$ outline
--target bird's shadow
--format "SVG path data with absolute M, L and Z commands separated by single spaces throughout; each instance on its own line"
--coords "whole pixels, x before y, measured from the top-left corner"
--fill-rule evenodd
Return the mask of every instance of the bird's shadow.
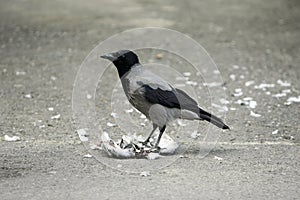
M 177 150 L 175 154 L 180 154 L 188 156 L 189 155 L 207 155 L 211 154 L 222 155 L 230 153 L 233 153 L 239 150 L 235 147 L 228 147 L 224 148 L 223 146 L 216 146 L 212 148 L 210 147 L 200 147 L 196 145 L 192 145 L 194 146 L 180 146 Z

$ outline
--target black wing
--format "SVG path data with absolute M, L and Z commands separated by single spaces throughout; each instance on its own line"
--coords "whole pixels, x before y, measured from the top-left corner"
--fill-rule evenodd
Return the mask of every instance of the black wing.
M 150 102 L 154 104 L 160 104 L 169 108 L 187 109 L 190 110 L 198 109 L 197 102 L 193 99 L 187 94 L 183 91 L 179 89 L 174 89 L 170 91 L 168 90 L 163 90 L 159 87 L 155 89 L 147 85 L 143 85 L 144 93 L 145 98 Z
M 183 91 L 179 89 L 173 89 L 170 91 L 159 88 L 154 89 L 147 85 L 143 85 L 142 87 L 144 90 L 145 99 L 154 104 L 159 104 L 169 108 L 173 108 L 184 109 L 191 111 L 197 114 L 200 118 L 210 122 L 211 123 L 223 129 L 229 129 L 229 127 L 225 124 L 224 124 L 222 120 L 217 117 L 198 107 L 197 102 L 193 99 L 187 94 Z

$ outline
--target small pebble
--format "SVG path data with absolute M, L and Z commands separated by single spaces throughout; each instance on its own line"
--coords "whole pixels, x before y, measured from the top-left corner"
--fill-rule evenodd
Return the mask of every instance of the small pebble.
M 159 54 L 156 54 L 156 58 L 159 59 L 161 59 L 165 56 L 161 53 L 157 53 Z

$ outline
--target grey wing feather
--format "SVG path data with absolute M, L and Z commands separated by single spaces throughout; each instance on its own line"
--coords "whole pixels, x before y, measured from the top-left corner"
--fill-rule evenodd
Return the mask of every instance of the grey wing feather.
M 164 80 L 160 77 L 150 71 L 146 70 L 143 70 L 142 72 L 137 75 L 136 79 L 138 84 L 140 85 L 142 83 L 143 85 L 147 85 L 153 89 L 157 89 L 159 88 L 163 90 L 166 90 L 171 91 L 172 89 L 172 88 L 169 83 Z

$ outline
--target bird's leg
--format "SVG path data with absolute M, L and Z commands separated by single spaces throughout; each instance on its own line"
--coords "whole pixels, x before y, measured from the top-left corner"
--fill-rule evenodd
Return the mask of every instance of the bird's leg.
M 142 144 L 146 145 L 149 141 L 151 137 L 157 128 L 158 126 L 155 124 L 153 124 L 153 128 L 149 136 L 148 137 Z
M 166 129 L 166 125 L 165 125 L 161 128 L 159 128 L 160 132 L 156 143 L 154 147 L 155 148 L 160 148 L 158 146 L 163 133 L 164 133 L 165 129 Z

